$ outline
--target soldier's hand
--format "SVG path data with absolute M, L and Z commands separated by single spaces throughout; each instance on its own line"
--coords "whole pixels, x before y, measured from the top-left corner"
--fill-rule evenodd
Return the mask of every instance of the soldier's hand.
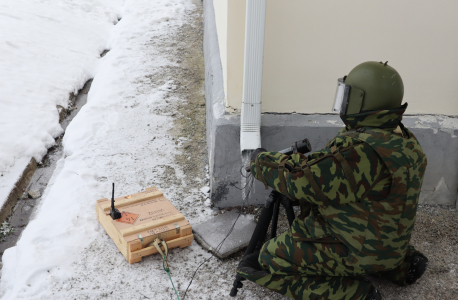
M 251 159 L 249 159 L 253 162 L 254 162 L 259 154 L 263 152 L 267 152 L 267 150 L 263 148 L 258 148 L 254 150 L 251 156 Z
M 263 152 L 266 152 L 267 150 L 263 148 L 256 148 L 258 149 L 254 150 L 250 158 L 250 160 L 244 162 L 244 168 L 247 173 L 251 172 L 251 162 L 254 162 L 259 154 Z

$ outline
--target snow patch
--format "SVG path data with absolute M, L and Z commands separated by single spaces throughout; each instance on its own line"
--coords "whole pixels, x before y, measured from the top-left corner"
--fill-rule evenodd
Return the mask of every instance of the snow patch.
M 106 48 L 110 30 L 117 21 L 123 0 L 85 0 L 65 1 L 49 0 L 45 1 L 5 0 L 0 5 L 1 12 L 0 27 L 8 30 L 2 30 L 0 45 L 0 91 L 2 97 L 0 104 L 0 173 L 13 176 L 17 173 L 23 171 L 22 166 L 18 160 L 35 158 L 39 162 L 46 153 L 48 148 L 54 145 L 54 138 L 60 135 L 63 131 L 58 121 L 59 117 L 56 105 L 67 107 L 70 92 L 76 93 L 86 81 L 94 76 L 94 71 L 98 63 L 100 53 Z M 14 180 L 8 177 L 7 181 Z
M 24 157 L 20 157 L 15 160 L 14 167 L 9 168 L 5 171 L 0 171 L 0 207 L 2 207 L 16 183 L 19 180 L 30 161 L 30 158 Z
M 97 221 L 94 207 L 97 199 L 111 196 L 111 183 L 116 182 L 115 196 L 133 193 L 154 185 L 195 225 L 212 215 L 212 210 L 202 205 L 202 184 L 186 187 L 183 172 L 173 158 L 178 153 L 175 141 L 168 137 L 168 131 L 173 129 L 173 119 L 166 114 L 160 114 L 161 109 L 170 106 L 165 97 L 168 92 L 150 81 L 160 71 L 174 65 L 163 46 L 183 24 L 187 10 L 195 8 L 190 0 L 146 0 L 126 1 L 123 8 L 123 18 L 114 29 L 108 18 L 100 15 L 100 11 L 110 11 L 112 2 L 75 0 L 71 4 L 64 2 L 32 5 L 48 5 L 49 12 L 45 15 L 58 21 L 57 25 L 65 27 L 66 17 L 72 22 L 78 22 L 72 15 L 79 15 L 86 24 L 83 29 L 92 26 L 90 35 L 80 40 L 79 27 L 71 28 L 62 44 L 50 44 L 56 56 L 63 55 L 62 61 L 36 57 L 36 63 L 51 68 L 43 76 L 55 85 L 54 89 L 42 81 L 42 86 L 50 98 L 44 101 L 39 94 L 35 100 L 41 103 L 37 109 L 27 110 L 31 117 L 41 109 L 51 116 L 47 120 L 34 121 L 26 126 L 41 127 L 29 135 L 42 134 L 29 142 L 30 149 L 46 149 L 45 140 L 59 133 L 58 129 L 56 103 L 63 103 L 70 87 L 82 86 L 88 77 L 95 76 L 85 105 L 67 128 L 63 141 L 64 157 L 60 159 L 35 214 L 16 245 L 4 252 L 0 291 L 3 300 L 16 299 L 88 299 L 117 298 L 109 292 L 115 291 L 127 299 L 139 299 L 141 290 L 152 299 L 170 299 L 171 293 L 170 281 L 163 270 L 159 256 L 146 257 L 141 263 L 130 265 L 122 255 Z M 194 243 L 188 248 L 171 250 L 169 261 L 174 281 L 181 294 L 189 281 L 191 270 L 196 268 L 201 261 L 197 256 L 209 255 Z M 198 293 L 203 293 L 214 299 L 226 291 L 221 286 L 228 280 L 218 267 L 220 263 L 215 261 L 214 272 L 200 273 Z M 85 52 L 76 57 L 67 57 L 66 37 L 86 44 Z M 161 177 L 174 177 L 184 194 L 174 187 L 161 187 Z M 78 70 L 67 73 L 55 70 L 60 63 L 67 66 L 78 66 Z M 96 58 L 107 44 L 112 50 L 101 59 Z M 10 1 L 12 7 L 27 6 L 21 1 Z M 166 98 L 171 103 L 184 100 L 175 96 Z M 16 144 L 7 149 L 21 149 L 21 144 Z M 7 161 L 8 154 L 2 152 L 3 162 Z M 111 40 L 107 42 L 108 31 L 111 27 Z M 64 18 L 58 15 L 65 6 Z M 48 19 L 40 18 L 44 22 L 57 23 Z M 214 274 L 219 285 L 215 288 Z M 41 90 L 32 86 L 32 92 Z M 101 47 L 95 52 L 94 44 Z M 24 151 L 19 156 L 28 157 Z M 89 22 L 99 18 L 96 24 Z
M 200 189 L 200 190 L 203 194 L 207 196 L 210 191 L 210 187 L 209 186 L 205 186 Z

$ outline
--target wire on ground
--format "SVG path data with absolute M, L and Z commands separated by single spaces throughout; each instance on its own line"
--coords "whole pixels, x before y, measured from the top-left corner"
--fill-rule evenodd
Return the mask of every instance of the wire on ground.
M 232 232 L 234 228 L 236 223 L 241 215 L 243 211 L 243 209 L 247 201 L 253 185 L 254 179 L 254 177 L 250 175 L 246 177 L 249 179 L 247 183 L 244 188 L 248 186 L 248 190 L 243 201 L 241 209 L 238 215 L 225 238 L 222 240 L 211 254 L 211 256 L 205 259 L 196 269 L 193 274 L 186 290 L 182 298 L 182 300 L 184 300 L 188 290 L 193 280 L 199 269 L 203 264 L 207 263 L 210 259 L 214 257 L 214 252 L 216 252 L 220 250 L 225 241 L 229 236 Z

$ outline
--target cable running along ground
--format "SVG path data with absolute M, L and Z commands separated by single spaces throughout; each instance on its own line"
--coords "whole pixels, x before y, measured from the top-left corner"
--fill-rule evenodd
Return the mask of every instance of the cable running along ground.
M 254 177 L 250 174 L 248 177 L 248 183 L 244 186 L 248 186 L 248 190 L 243 201 L 241 209 L 238 215 L 225 238 L 219 243 L 214 252 L 219 251 L 225 241 L 229 236 L 232 232 L 234 228 L 236 223 L 241 215 L 243 211 L 243 209 L 247 203 L 247 201 L 252 189 L 254 181 Z M 193 280 L 199 269 L 203 264 L 207 263 L 210 259 L 214 257 L 214 253 L 212 252 L 210 257 L 206 258 L 196 269 L 193 274 L 186 290 L 182 298 L 182 300 L 184 300 L 188 290 Z
M 178 300 L 180 300 L 178 293 L 173 283 L 170 273 L 170 269 L 167 267 L 166 269 L 165 262 L 165 255 L 163 258 L 163 267 L 164 271 L 166 271 L 171 282 L 172 286 L 174 290 Z

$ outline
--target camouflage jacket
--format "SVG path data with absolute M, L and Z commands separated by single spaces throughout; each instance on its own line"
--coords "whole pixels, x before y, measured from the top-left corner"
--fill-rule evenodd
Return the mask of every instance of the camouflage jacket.
M 414 224 L 419 194 L 427 162 L 421 147 L 413 134 L 400 123 L 407 104 L 398 109 L 369 112 L 341 117 L 346 125 L 326 147 L 309 155 L 295 154 L 288 156 L 275 152 L 262 152 L 251 165 L 252 174 L 265 184 L 286 195 L 290 198 L 301 202 L 304 235 L 297 230 L 293 230 L 293 234 L 300 240 L 306 237 L 316 240 L 335 240 L 343 243 L 350 249 L 346 264 L 373 272 L 393 269 L 403 261 Z

